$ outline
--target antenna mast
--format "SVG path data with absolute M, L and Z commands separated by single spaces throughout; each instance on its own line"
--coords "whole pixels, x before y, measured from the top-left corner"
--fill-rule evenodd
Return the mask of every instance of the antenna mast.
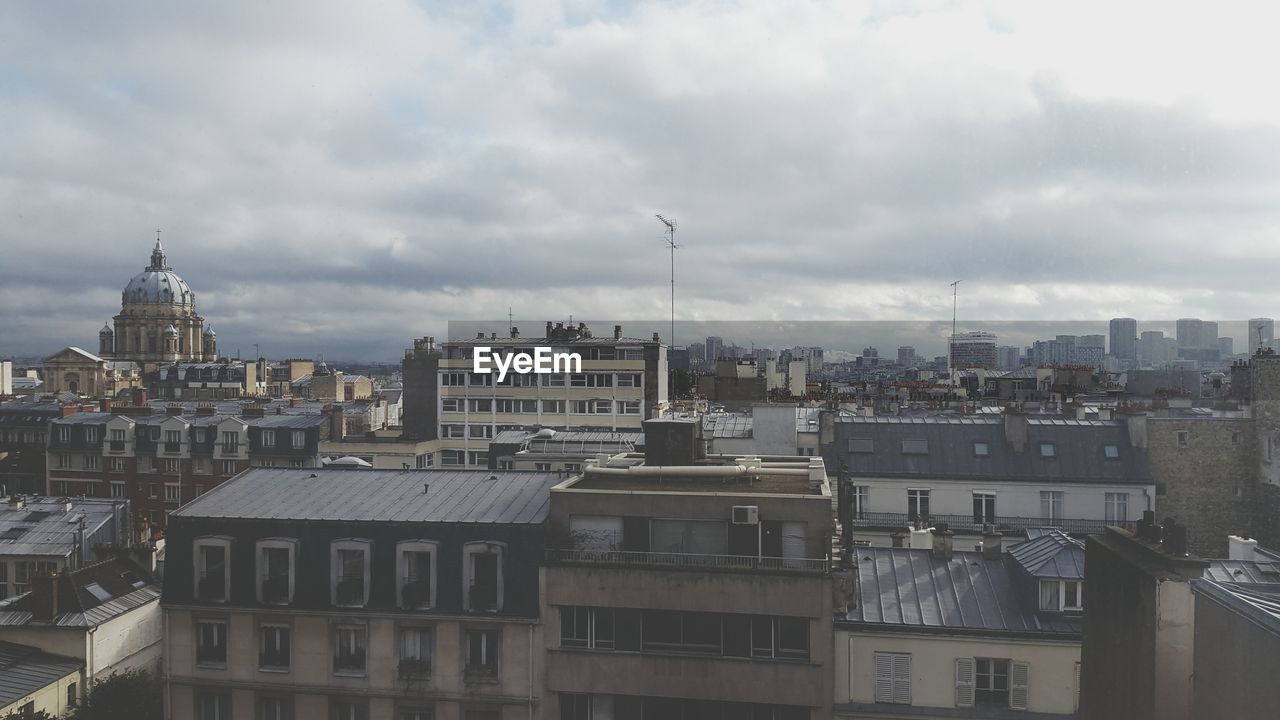
M 954 348 L 954 341 L 956 333 L 956 314 L 958 295 L 958 286 L 962 280 L 957 280 L 949 284 L 953 289 L 953 307 L 952 332 L 948 344 L 948 365 L 949 383 L 953 385 L 955 381 L 954 372 L 954 360 L 953 356 Z
M 666 240 L 670 250 L 671 264 L 671 328 L 669 342 L 669 348 L 674 348 L 675 343 L 674 328 L 674 251 L 679 247 L 674 241 L 674 236 L 677 225 L 675 219 L 669 219 L 660 214 L 654 216 L 667 227 Z

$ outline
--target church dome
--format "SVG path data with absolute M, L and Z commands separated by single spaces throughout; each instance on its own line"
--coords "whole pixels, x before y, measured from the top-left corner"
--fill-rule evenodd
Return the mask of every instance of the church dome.
M 152 303 L 193 305 L 195 301 L 193 293 L 185 281 L 168 266 L 162 246 L 157 240 L 150 265 L 141 273 L 133 277 L 124 290 L 122 298 L 124 303 Z

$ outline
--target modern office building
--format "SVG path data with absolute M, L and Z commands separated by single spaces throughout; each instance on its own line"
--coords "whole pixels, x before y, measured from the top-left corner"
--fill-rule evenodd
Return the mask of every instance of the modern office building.
M 1112 318 L 1109 323 L 1109 337 L 1108 354 L 1116 359 L 1137 361 L 1138 357 L 1138 328 L 1136 318 Z
M 997 368 L 997 356 L 996 352 L 997 338 L 994 333 L 980 332 L 959 333 L 950 337 L 949 344 L 950 362 L 951 368 L 960 369 L 979 367 L 993 369 Z

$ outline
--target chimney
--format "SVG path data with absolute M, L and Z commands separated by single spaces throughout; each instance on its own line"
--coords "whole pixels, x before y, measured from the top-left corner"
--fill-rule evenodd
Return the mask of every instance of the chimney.
M 551 338 L 553 331 L 553 325 L 551 321 L 546 321 L 545 336 L 547 338 Z
M 622 325 L 619 324 L 614 326 L 614 332 L 613 336 L 615 340 L 620 340 L 622 337 Z
M 654 343 L 660 342 L 660 337 L 659 333 L 655 332 L 652 335 L 652 339 Z
M 58 590 L 59 584 L 59 577 L 56 573 L 52 575 L 42 575 L 31 578 L 31 607 L 34 618 L 39 622 L 51 623 L 59 614 Z
M 136 406 L 144 406 L 148 405 L 148 396 L 146 388 L 135 388 L 133 391 L 133 404 Z
M 482 332 L 477 332 L 476 339 L 483 340 L 484 338 L 484 333 Z
M 170 404 L 166 406 L 166 415 L 171 416 L 179 416 L 183 414 L 183 406 L 179 404 Z
M 1147 417 L 1145 413 L 1134 413 L 1127 416 L 1128 433 L 1131 446 L 1137 448 L 1147 448 Z
M 113 402 L 110 398 L 105 398 L 100 401 L 100 408 L 101 412 L 106 413 L 111 413 L 113 406 Z
M 891 537 L 892 548 L 900 548 L 904 547 L 904 542 L 906 538 L 906 533 L 900 530 L 892 533 L 890 537 Z
M 954 533 L 950 531 L 945 523 L 940 523 L 932 529 L 932 555 L 935 559 L 947 561 L 952 559 L 953 551 L 953 539 Z
M 1232 535 L 1228 536 L 1229 548 L 1229 559 L 1237 561 L 1251 561 L 1255 559 L 1255 551 L 1257 547 L 1257 540 L 1239 536 Z
M 1021 454 L 1025 448 L 1028 438 L 1028 428 L 1029 422 L 1022 410 L 1009 406 L 1004 413 L 1004 426 L 1006 441 L 1013 447 L 1015 454 Z
M 335 440 L 341 440 L 345 438 L 345 426 L 343 416 L 344 413 L 343 406 L 334 404 L 332 408 L 329 419 L 330 423 L 330 439 Z
M 1188 555 L 1187 540 L 1188 542 L 1188 535 L 1186 526 L 1170 519 L 1166 523 L 1163 543 L 1165 552 L 1176 557 L 1184 557 Z
M 1003 536 L 996 531 L 994 526 L 990 525 L 985 525 L 983 531 L 982 545 L 984 557 L 991 559 L 999 559 L 1003 553 L 1002 542 Z
M 196 416 L 211 416 L 215 414 L 215 406 L 206 404 L 197 406 L 195 412 Z
M 61 407 L 61 417 L 68 417 L 75 414 L 79 412 L 80 408 L 75 405 L 65 405 Z
M 512 326 L 510 329 L 510 337 L 513 339 L 519 339 L 519 331 L 518 327 Z

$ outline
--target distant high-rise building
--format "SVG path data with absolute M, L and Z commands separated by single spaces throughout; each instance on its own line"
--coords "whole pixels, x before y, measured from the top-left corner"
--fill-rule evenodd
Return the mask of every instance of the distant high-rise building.
M 1109 355 L 1124 360 L 1136 360 L 1138 336 L 1136 318 L 1112 318 L 1109 324 Z
M 1220 358 L 1225 359 L 1229 358 L 1234 355 L 1233 344 L 1233 338 L 1229 337 L 1219 337 L 1217 340 L 1217 345 Z
M 874 357 L 879 357 L 878 349 L 874 347 L 865 347 L 862 352 L 862 356 L 871 358 Z
M 1246 344 L 1251 353 L 1257 352 L 1259 348 L 1269 347 L 1274 338 L 1274 320 L 1270 318 L 1253 318 L 1248 321 L 1248 339 Z
M 1059 335 L 1053 340 L 1035 341 L 1032 346 L 1030 355 L 1031 363 L 1038 366 L 1061 365 L 1068 365 L 1076 363 L 1076 336 L 1068 335 Z
M 796 346 L 792 351 L 792 356 L 793 360 L 804 360 L 806 364 L 806 368 L 809 375 L 814 375 L 821 372 L 824 363 L 823 348 L 814 346 L 812 347 Z
M 706 349 L 704 343 L 698 342 L 688 344 L 688 349 L 691 366 L 705 366 L 705 353 Z
M 1219 336 L 1218 327 L 1218 323 L 1213 321 L 1203 321 L 1201 328 L 1201 339 L 1200 349 L 1205 350 L 1216 350 L 1219 345 L 1218 340 Z
M 1071 363 L 1078 365 L 1091 365 L 1095 367 L 1100 367 L 1105 353 L 1105 337 L 1099 334 L 1078 336 L 1075 340 L 1074 346 L 1071 356 Z
M 722 338 L 717 336 L 708 336 L 705 340 L 705 352 L 704 359 L 707 366 L 714 369 L 716 362 L 722 354 L 724 343 Z
M 1161 366 L 1169 361 L 1166 351 L 1166 339 L 1162 331 L 1143 331 L 1140 336 L 1138 343 L 1138 360 L 1140 365 L 1147 366 Z
M 897 350 L 897 364 L 904 367 L 909 367 L 915 364 L 916 356 L 914 346 L 900 346 Z
M 1203 323 L 1199 318 L 1183 318 L 1176 321 L 1176 342 L 1178 350 L 1191 349 L 1198 349 L 1203 346 L 1201 342 Z
M 958 333 L 950 337 L 949 347 L 951 367 L 959 369 L 974 367 L 993 369 L 997 367 L 996 353 L 997 336 L 991 332 L 974 332 Z
M 1020 349 L 1016 346 L 997 346 L 997 368 L 1001 370 L 1014 370 L 1020 368 Z

